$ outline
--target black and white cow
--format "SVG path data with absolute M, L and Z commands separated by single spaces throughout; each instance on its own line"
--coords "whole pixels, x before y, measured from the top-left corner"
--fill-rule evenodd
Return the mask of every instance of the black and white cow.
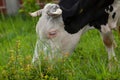
M 61 0 L 59 3 L 59 5 L 55 4 L 48 4 L 42 9 L 35 12 L 31 13 L 31 16 L 38 16 L 41 14 L 42 14 L 36 26 L 36 31 L 38 35 L 38 39 L 36 43 L 35 53 L 33 58 L 33 62 L 35 62 L 38 58 L 40 50 L 42 49 L 47 56 L 51 58 L 55 57 L 56 51 L 56 50 L 60 51 L 64 54 L 65 53 L 72 53 L 72 52 L 79 41 L 80 36 L 89 29 L 94 28 L 98 29 L 101 35 L 107 51 L 108 53 L 108 59 L 110 60 L 112 59 L 117 60 L 115 56 L 114 47 L 114 40 L 112 32 L 112 29 L 117 27 L 118 17 L 119 19 L 120 7 L 120 1 L 118 0 L 77 0 Z M 41 47 L 41 42 L 45 43 L 43 44 L 45 45 Z M 51 52 L 48 51 L 48 48 L 52 50 Z M 50 46 L 48 47 L 46 45 L 46 44 Z M 53 54 L 49 54 L 51 53 L 55 53 Z M 111 63 L 108 64 L 111 65 Z

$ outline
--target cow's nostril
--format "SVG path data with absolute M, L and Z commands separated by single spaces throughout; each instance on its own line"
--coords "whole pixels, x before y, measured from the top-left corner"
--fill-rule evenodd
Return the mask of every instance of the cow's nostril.
M 56 10 L 60 7 L 56 5 L 57 6 L 52 7 L 55 9 L 53 10 Z

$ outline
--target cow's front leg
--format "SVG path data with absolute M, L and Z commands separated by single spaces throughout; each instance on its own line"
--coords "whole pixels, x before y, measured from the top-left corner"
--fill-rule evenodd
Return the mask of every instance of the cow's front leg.
M 36 63 L 34 62 L 37 61 L 39 57 L 38 52 L 38 42 L 37 40 L 36 44 L 33 57 L 32 62 L 32 63 Z
M 108 66 L 110 71 L 112 68 L 113 66 L 114 68 L 114 63 L 117 61 L 114 50 L 114 38 L 111 30 L 108 25 L 104 26 L 101 26 L 101 35 L 105 46 L 108 53 L 108 63 L 109 61 Z

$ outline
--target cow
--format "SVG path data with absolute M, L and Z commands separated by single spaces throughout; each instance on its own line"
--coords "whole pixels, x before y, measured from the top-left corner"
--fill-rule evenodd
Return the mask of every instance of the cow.
M 111 68 L 112 63 L 110 62 L 113 58 L 116 62 L 117 61 L 114 50 L 115 41 L 111 30 L 117 27 L 117 23 L 120 15 L 119 16 L 120 10 L 119 12 L 120 6 L 120 1 L 118 0 L 92 0 L 94 1 L 86 0 L 60 0 L 59 4 L 52 4 L 50 3 L 46 5 L 45 6 L 44 8 L 29 14 L 34 17 L 41 15 L 41 16 L 36 26 L 36 31 L 38 35 L 38 38 L 36 44 L 34 56 L 32 61 L 35 62 L 38 58 L 40 49 L 41 50 L 43 51 L 45 55 L 51 59 L 56 57 L 57 56 L 64 56 L 65 53 L 71 54 L 74 50 L 80 39 L 80 36 L 85 32 L 90 29 L 94 29 L 93 28 L 97 29 L 100 33 L 104 44 L 108 53 L 109 67 Z M 58 50 L 61 54 L 59 55 L 57 54 Z M 50 52 L 47 50 L 49 49 L 53 50 Z M 42 43 L 45 46 L 41 46 Z

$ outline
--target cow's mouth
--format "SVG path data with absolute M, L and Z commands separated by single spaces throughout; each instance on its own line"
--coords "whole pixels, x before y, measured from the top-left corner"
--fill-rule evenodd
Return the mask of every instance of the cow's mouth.
M 56 17 L 61 15 L 62 14 L 62 10 L 58 7 L 55 7 L 53 8 L 49 11 L 46 13 L 50 16 L 52 16 Z

